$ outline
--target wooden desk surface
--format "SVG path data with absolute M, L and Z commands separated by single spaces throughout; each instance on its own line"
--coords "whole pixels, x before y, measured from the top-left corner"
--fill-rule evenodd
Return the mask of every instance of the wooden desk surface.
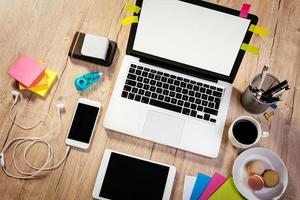
M 55 106 L 60 100 L 66 104 L 66 112 L 62 116 L 64 126 L 62 131 L 57 131 L 48 138 L 53 146 L 56 161 L 61 159 L 66 150 L 65 139 L 69 123 L 78 98 L 83 97 L 103 102 L 103 111 L 90 150 L 86 152 L 77 150 L 72 150 L 66 162 L 58 169 L 48 173 L 46 177 L 36 180 L 16 180 L 5 176 L 1 169 L 0 176 L 0 198 L 4 200 L 19 199 L 91 199 L 93 187 L 104 149 L 108 148 L 176 166 L 177 170 L 176 182 L 173 188 L 172 199 L 181 199 L 185 175 L 195 175 L 198 171 L 212 175 L 216 170 L 227 176 L 231 175 L 232 165 L 239 151 L 231 146 L 227 138 L 227 131 L 230 124 L 237 116 L 245 114 L 249 115 L 241 106 L 239 100 L 241 92 L 245 89 L 252 77 L 261 71 L 263 64 L 270 63 L 270 72 L 282 80 L 287 79 L 291 85 L 291 89 L 279 105 L 271 122 L 267 122 L 261 115 L 256 116 L 262 120 L 263 128 L 271 132 L 270 138 L 261 140 L 259 145 L 271 149 L 281 157 L 287 166 L 289 174 L 289 185 L 282 199 L 300 199 L 300 159 L 296 156 L 300 151 L 300 95 L 299 91 L 300 81 L 300 0 L 282 0 L 247 1 L 252 4 L 251 11 L 260 17 L 259 25 L 268 28 L 271 36 L 264 38 L 254 36 L 250 43 L 261 48 L 260 55 L 256 56 L 246 53 L 234 83 L 234 88 L 219 156 L 215 159 L 210 159 L 190 153 L 110 131 L 103 128 L 103 120 L 115 81 L 125 52 L 130 26 L 120 27 L 120 21 L 124 16 L 130 14 L 122 11 L 126 0 L 61 0 L 57 1 L 19 0 L 0 0 L 0 7 L 1 17 L 0 22 L 0 71 L 1 75 L 0 80 L 0 149 L 10 140 L 18 136 L 42 135 L 57 123 L 56 110 Z M 11 90 L 16 87 L 15 81 L 7 75 L 7 70 L 22 53 L 27 53 L 37 59 L 43 60 L 48 68 L 58 72 L 59 79 L 45 99 L 40 98 L 28 92 L 23 93 L 24 100 L 17 104 L 19 110 L 16 120 L 29 125 L 41 118 L 43 112 L 49 112 L 52 118 L 37 128 L 30 131 L 24 131 L 12 125 L 8 117 L 9 109 L 12 104 Z M 94 66 L 84 63 L 72 63 L 67 55 L 75 31 L 81 31 L 106 36 L 112 40 L 117 41 L 119 48 L 112 66 L 108 68 Z M 73 86 L 74 77 L 96 68 L 104 74 L 102 82 L 83 94 L 79 94 Z M 29 158 L 35 165 L 41 165 L 47 155 L 45 146 L 38 145 L 31 150 Z M 213 0 L 213 2 L 240 10 L 243 1 L 239 0 Z M 12 160 L 7 158 L 7 168 L 15 172 L 12 168 Z M 23 154 L 19 153 L 17 157 L 21 158 Z M 11 151 L 6 156 L 11 156 Z

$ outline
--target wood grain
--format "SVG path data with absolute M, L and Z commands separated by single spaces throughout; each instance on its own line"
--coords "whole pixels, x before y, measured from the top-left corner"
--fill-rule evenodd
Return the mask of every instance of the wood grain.
M 248 0 L 252 4 L 251 11 L 260 17 L 259 24 L 271 30 L 268 38 L 253 37 L 250 43 L 261 48 L 259 57 L 246 53 L 234 83 L 234 88 L 222 141 L 220 153 L 217 159 L 210 159 L 190 153 L 121 134 L 103 128 L 103 119 L 126 48 L 130 26 L 121 27 L 120 20 L 130 14 L 122 11 L 125 4 L 125 0 L 62 0 L 58 1 L 50 0 L 0 0 L 0 23 L 1 27 L 0 36 L 0 74 L 0 134 L 0 149 L 11 139 L 19 136 L 42 135 L 57 124 L 56 107 L 57 102 L 66 102 L 66 112 L 62 114 L 63 126 L 62 131 L 57 131 L 48 138 L 53 147 L 55 154 L 55 161 L 61 160 L 66 148 L 64 141 L 74 108 L 79 97 L 84 97 L 102 102 L 103 108 L 100 121 L 97 127 L 91 148 L 87 152 L 76 150 L 72 150 L 66 162 L 58 169 L 46 174 L 43 178 L 35 180 L 17 180 L 7 177 L 1 170 L 0 175 L 0 189 L 1 199 L 91 199 L 93 186 L 105 147 L 111 149 L 174 165 L 177 169 L 176 181 L 173 188 L 172 199 L 181 199 L 185 175 L 195 175 L 198 171 L 212 175 L 216 170 L 227 176 L 231 175 L 232 164 L 239 152 L 228 143 L 227 130 L 233 120 L 240 115 L 249 115 L 241 106 L 239 100 L 241 93 L 247 86 L 254 75 L 260 72 L 263 65 L 269 63 L 271 67 L 269 71 L 281 80 L 287 79 L 292 87 L 279 106 L 270 122 L 265 120 L 261 115 L 257 115 L 266 130 L 270 131 L 271 135 L 268 139 L 264 139 L 259 145 L 271 149 L 281 157 L 287 166 L 289 174 L 289 185 L 282 199 L 300 199 L 300 177 L 299 172 L 300 160 L 296 158 L 300 150 L 300 94 L 299 90 L 300 84 L 300 0 L 283 0 Z M 33 131 L 25 131 L 13 126 L 8 117 L 9 110 L 12 103 L 11 89 L 16 88 L 16 82 L 7 75 L 7 70 L 22 53 L 27 53 L 37 59 L 42 59 L 48 68 L 59 73 L 59 79 L 46 98 L 40 98 L 28 92 L 23 92 L 23 100 L 18 103 L 18 113 L 15 119 L 29 125 L 42 117 L 45 113 L 49 113 L 52 117 Z M 105 36 L 118 42 L 118 50 L 113 64 L 109 69 L 77 61 L 70 60 L 67 55 L 75 31 L 80 31 Z M 102 81 L 87 92 L 78 93 L 72 84 L 75 77 L 91 70 L 99 70 L 104 74 Z M 40 145 L 32 149 L 29 158 L 35 165 L 41 165 L 46 155 L 46 148 Z M 243 0 L 212 0 L 212 2 L 237 9 L 241 7 Z M 15 173 L 12 167 L 12 162 L 8 159 L 7 168 Z M 5 156 L 11 156 L 11 150 Z M 19 151 L 18 158 L 23 157 Z

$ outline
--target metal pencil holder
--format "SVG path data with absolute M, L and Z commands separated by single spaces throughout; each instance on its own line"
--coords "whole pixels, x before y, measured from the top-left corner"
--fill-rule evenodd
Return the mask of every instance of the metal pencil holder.
M 248 86 L 241 96 L 241 103 L 244 109 L 250 113 L 254 114 L 258 114 L 263 113 L 266 109 L 272 105 L 272 103 L 269 103 L 261 100 L 256 97 L 256 93 L 250 90 L 250 86 Z M 261 89 L 264 91 L 268 90 L 268 89 L 277 84 L 281 82 L 277 79 L 277 78 L 270 74 L 266 74 L 266 76 L 263 84 Z M 261 81 L 261 74 L 257 74 L 252 80 L 250 84 L 253 88 L 257 88 Z

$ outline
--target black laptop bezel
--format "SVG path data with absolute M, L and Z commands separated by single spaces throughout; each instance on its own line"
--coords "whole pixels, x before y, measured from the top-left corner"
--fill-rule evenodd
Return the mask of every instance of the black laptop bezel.
M 233 83 L 245 53 L 245 51 L 240 49 L 238 53 L 233 67 L 229 76 L 206 70 L 189 65 L 177 62 L 167 59 L 152 55 L 142 52 L 134 50 L 133 47 L 138 24 L 132 24 L 128 41 L 126 53 L 135 57 L 139 57 L 141 62 L 145 62 L 161 67 L 176 71 L 182 73 L 210 80 L 217 82 L 219 80 L 225 81 L 231 83 Z M 200 6 L 222 12 L 236 16 L 239 16 L 240 11 L 226 7 L 211 3 L 200 0 L 180 0 L 180 1 Z M 248 28 L 249 30 L 250 24 L 256 25 L 258 21 L 258 17 L 255 15 L 249 13 L 247 18 L 251 21 Z M 243 42 L 247 44 L 250 42 L 253 33 L 248 30 L 245 36 Z M 143 0 L 137 0 L 136 5 L 142 8 Z M 139 16 L 139 13 L 134 15 Z

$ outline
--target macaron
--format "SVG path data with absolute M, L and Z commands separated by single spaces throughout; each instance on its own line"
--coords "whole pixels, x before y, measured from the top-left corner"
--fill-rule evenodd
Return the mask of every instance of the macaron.
M 259 190 L 263 188 L 264 186 L 264 181 L 262 177 L 258 175 L 254 174 L 255 175 L 250 175 L 248 178 L 248 183 L 249 187 L 253 190 Z
M 259 175 L 261 176 L 264 172 L 266 170 L 265 163 L 263 161 L 259 160 L 252 160 L 254 161 L 250 161 L 247 165 L 247 170 L 250 175 L 254 174 Z
M 263 179 L 266 187 L 275 187 L 279 182 L 279 176 L 277 172 L 273 170 L 266 170 L 263 174 Z

